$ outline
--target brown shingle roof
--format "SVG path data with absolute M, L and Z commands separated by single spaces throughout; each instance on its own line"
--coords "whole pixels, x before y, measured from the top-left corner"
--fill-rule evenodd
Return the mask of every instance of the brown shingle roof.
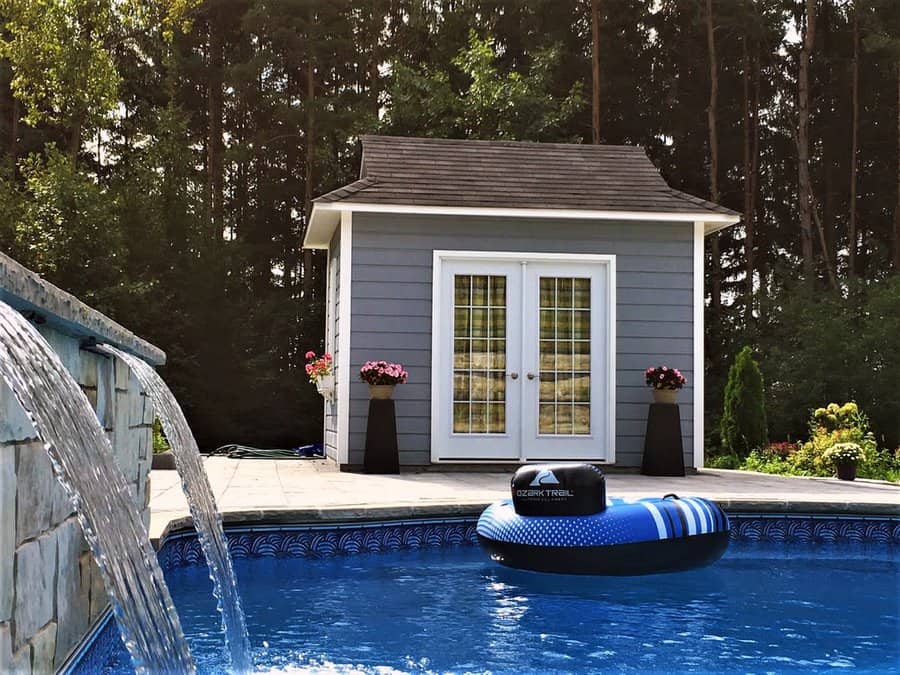
M 619 145 L 593 145 L 417 138 L 366 135 L 362 137 L 363 155 L 360 180 L 317 198 L 317 202 L 346 201 L 369 204 L 506 208 L 563 209 L 646 212 L 738 214 L 724 207 L 670 188 L 640 147 Z

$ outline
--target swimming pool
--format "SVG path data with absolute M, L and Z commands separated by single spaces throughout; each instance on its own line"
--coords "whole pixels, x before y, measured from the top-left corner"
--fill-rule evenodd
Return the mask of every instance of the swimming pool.
M 494 564 L 472 541 L 471 521 L 232 532 L 232 546 L 257 664 L 264 670 L 323 670 L 327 672 L 551 672 L 678 671 L 732 672 L 857 669 L 866 672 L 888 671 L 900 666 L 898 590 L 900 583 L 900 522 L 889 519 L 772 519 L 733 516 L 735 540 L 723 559 L 712 567 L 682 573 L 624 578 L 573 577 L 517 571 Z M 194 556 L 191 538 L 170 539 L 160 556 L 200 673 L 222 672 L 223 641 L 206 571 Z M 113 673 L 130 671 L 126 654 L 114 641 L 98 639 L 80 665 Z M 342 551 L 383 551 L 346 557 Z

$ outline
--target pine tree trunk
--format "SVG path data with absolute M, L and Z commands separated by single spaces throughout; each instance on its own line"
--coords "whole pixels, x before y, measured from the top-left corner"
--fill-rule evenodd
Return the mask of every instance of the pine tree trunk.
M 18 155 L 19 120 L 20 116 L 19 102 L 13 95 L 11 103 L 10 139 L 9 137 L 10 150 L 9 150 L 13 165 L 17 162 Z
M 750 193 L 751 206 L 750 210 L 753 235 L 754 248 L 760 248 L 764 242 L 758 242 L 757 231 L 757 218 L 756 220 L 758 197 L 760 146 L 760 135 L 759 114 L 761 106 L 760 95 L 761 64 L 758 43 L 753 60 L 753 96 L 752 139 L 750 175 L 751 176 Z M 765 252 L 762 248 L 763 252 L 760 257 L 759 272 L 758 276 L 760 287 L 764 292 L 766 280 L 765 271 Z M 756 251 L 751 247 L 751 256 L 747 264 L 751 269 L 756 267 Z M 761 309 L 758 314 L 760 319 L 763 319 Z M 753 281 L 751 277 L 751 285 Z
M 751 101 L 751 61 L 747 44 L 748 37 L 745 32 L 742 42 L 742 73 L 743 95 L 743 157 L 744 179 L 744 208 L 743 215 L 745 230 L 745 274 L 746 278 L 745 301 L 745 320 L 748 325 L 752 319 L 754 307 L 755 243 L 755 188 L 758 145 L 758 133 L 756 123 L 758 109 Z M 758 88 L 754 97 L 754 103 L 758 104 Z
M 893 217 L 893 263 L 895 271 L 900 271 L 900 60 L 896 63 L 897 77 L 897 107 L 898 159 L 897 178 L 898 182 L 897 189 L 897 202 L 895 206 Z
M 706 20 L 710 82 L 710 88 L 708 106 L 708 122 L 710 165 L 709 173 L 710 189 L 710 200 L 715 203 L 719 203 L 720 197 L 718 182 L 718 166 L 719 162 L 717 124 L 718 70 L 715 41 L 713 9 L 712 0 L 706 0 Z M 711 307 L 715 309 L 721 306 L 721 266 L 718 234 L 714 234 L 710 237 L 711 243 L 712 262 L 711 275 Z
M 302 218 L 299 227 L 293 215 L 304 207 L 300 194 L 292 194 L 280 216 L 284 221 L 283 229 L 286 237 L 282 245 L 284 260 L 284 283 L 288 297 L 295 298 L 295 292 L 301 288 L 301 274 L 300 265 L 302 234 Z M 292 184 L 300 185 L 305 168 L 301 166 L 302 158 L 300 144 L 292 141 L 285 146 L 284 173 Z M 289 110 L 292 103 L 300 98 L 300 88 L 297 76 L 298 70 L 292 62 L 285 72 L 285 97 L 282 105 Z M 300 138 L 300 127 L 290 125 L 291 137 Z
M 381 77 L 378 65 L 384 61 L 380 42 L 387 9 L 382 2 L 372 2 L 371 33 L 371 54 L 368 69 L 368 89 L 374 112 L 374 118 L 377 122 L 381 110 L 379 97 L 381 89 Z
M 600 41 L 600 15 L 599 0 L 591 0 L 592 54 L 592 144 L 600 144 L 601 140 L 600 129 L 600 59 L 599 55 Z
M 315 104 L 315 74 L 312 50 L 310 49 L 306 70 L 306 122 L 305 137 L 306 141 L 305 154 L 304 209 L 305 218 L 304 225 L 304 231 L 301 235 L 301 242 L 305 235 L 305 229 L 308 228 L 311 214 L 314 189 L 315 124 L 314 108 Z M 313 269 L 313 262 L 312 251 L 306 247 L 303 251 L 302 287 L 304 297 L 309 298 L 312 291 Z M 310 26 L 312 26 L 312 17 L 310 17 Z
M 15 105 L 16 101 L 12 91 L 10 80 L 13 74 L 10 72 L 8 80 L 5 76 L 0 84 L 0 111 L 5 115 L 9 125 L 8 127 L 2 126 L 3 130 L 7 132 L 4 138 L 0 139 L 0 152 L 7 155 L 11 158 L 13 166 L 15 162 L 14 149 L 16 143 L 16 139 L 14 129 L 16 113 Z M 4 72 L 8 70 L 8 62 L 2 64 Z M 2 143 L 7 143 L 6 147 L 2 147 Z
M 217 2 L 210 4 L 208 23 L 209 38 L 208 120 L 207 164 L 209 191 L 210 238 L 213 243 L 221 243 L 224 233 L 224 174 L 222 125 L 223 121 L 223 84 L 224 50 L 220 12 Z
M 810 56 L 815 39 L 816 0 L 806 0 L 805 24 L 802 36 L 802 44 L 799 56 L 798 91 L 798 191 L 801 237 L 801 248 L 804 274 L 808 283 L 814 279 L 815 264 L 814 266 L 812 197 L 809 158 L 809 78 Z
M 74 162 L 76 158 L 81 147 L 82 133 L 82 123 L 80 117 L 75 117 L 72 122 L 72 126 L 69 130 L 68 141 L 68 153 Z
M 852 280 L 856 275 L 858 241 L 856 204 L 857 198 L 857 167 L 859 112 L 859 10 L 858 1 L 854 5 L 853 28 L 852 96 L 852 117 L 851 140 L 849 213 L 848 232 L 849 262 L 848 274 Z

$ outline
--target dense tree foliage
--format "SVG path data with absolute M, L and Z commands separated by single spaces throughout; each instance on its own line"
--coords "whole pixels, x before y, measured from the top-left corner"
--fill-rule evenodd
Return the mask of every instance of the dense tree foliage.
M 895 376 L 900 342 L 900 169 L 900 4 L 891 0 L 132 0 L 8 0 L 0 4 L 4 27 L 0 37 L 0 248 L 168 350 L 165 376 L 177 392 L 204 448 L 228 441 L 256 444 L 293 444 L 321 437 L 321 405 L 302 370 L 305 349 L 322 347 L 324 286 L 321 257 L 299 249 L 312 197 L 352 180 L 359 168 L 358 134 L 374 131 L 419 135 L 642 144 L 673 187 L 722 202 L 744 214 L 744 222 L 708 241 L 707 379 L 709 444 L 716 446 L 725 375 L 738 345 L 754 344 L 766 380 L 772 439 L 802 435 L 810 410 L 828 401 L 855 399 L 871 413 L 874 431 L 887 443 L 900 444 Z

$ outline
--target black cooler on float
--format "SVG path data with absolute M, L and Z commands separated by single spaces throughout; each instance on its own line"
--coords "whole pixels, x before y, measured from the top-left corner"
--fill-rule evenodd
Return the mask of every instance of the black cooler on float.
M 595 514 L 606 509 L 605 477 L 599 469 L 591 465 L 583 464 L 553 464 L 547 465 L 524 466 L 518 469 L 511 480 L 513 506 L 516 513 L 525 516 L 555 515 L 560 516 L 574 516 Z
M 728 517 L 714 501 L 670 494 L 661 498 L 607 499 L 604 476 L 598 468 L 587 464 L 526 465 L 516 472 L 511 481 L 512 498 L 490 505 L 479 518 L 476 529 L 479 541 L 495 560 L 510 567 L 539 571 L 576 574 L 633 575 L 683 570 L 707 565 L 719 559 L 726 549 L 729 537 Z

